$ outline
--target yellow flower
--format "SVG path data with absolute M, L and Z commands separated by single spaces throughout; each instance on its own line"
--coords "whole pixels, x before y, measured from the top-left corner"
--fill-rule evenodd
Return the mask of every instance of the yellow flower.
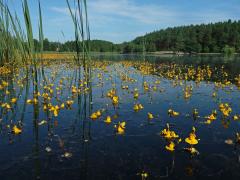
M 54 93 L 54 90 L 53 89 L 49 89 L 49 93 L 52 94 Z
M 8 86 L 8 82 L 4 81 L 2 81 L 2 83 L 3 87 L 7 87 Z
M 175 132 L 170 130 L 169 125 L 167 122 L 166 127 L 166 128 L 161 131 L 161 134 L 164 138 L 169 139 L 178 138 L 179 137 Z
M 213 114 L 211 114 L 211 115 L 207 117 L 207 119 L 212 121 L 215 120 L 216 120 L 216 116 Z
M 235 120 L 239 120 L 239 116 L 238 115 L 234 115 L 233 118 Z
M 104 122 L 108 124 L 109 124 L 113 121 L 111 121 L 111 117 L 109 116 L 107 116 L 106 120 Z
M 107 97 L 112 98 L 114 95 L 115 97 L 116 91 L 115 89 L 111 89 L 109 92 L 108 90 Z
M 161 135 L 164 135 L 170 131 L 170 128 L 168 122 L 166 125 L 166 128 L 162 130 Z
M 118 125 L 113 126 L 116 128 L 118 134 L 123 134 L 125 131 L 126 122 L 122 122 L 120 123 L 119 121 Z
M 147 91 L 149 90 L 149 86 L 147 84 L 145 87 L 144 85 L 144 90 Z
M 78 92 L 77 87 L 73 86 L 72 86 L 72 93 L 74 94 Z
M 12 131 L 15 135 L 16 133 L 16 135 L 21 133 L 23 131 L 15 125 L 14 124 Z
M 174 131 L 170 131 L 170 134 L 171 138 L 178 138 L 179 137 Z
M 43 106 L 43 110 L 46 111 L 47 109 L 47 105 L 45 103 Z
M 219 109 L 221 110 L 225 108 L 224 104 L 222 103 L 219 104 Z
M 138 111 L 139 109 L 139 108 L 138 104 L 135 104 L 133 108 L 135 110 L 133 111 Z
M 15 104 L 17 102 L 17 98 L 12 98 L 11 101 L 12 104 Z
M 172 115 L 174 116 L 178 116 L 179 114 L 179 112 L 176 112 L 174 110 Z
M 10 104 L 6 104 L 6 107 L 8 110 L 11 109 L 11 108 Z
M 175 117 L 173 116 L 178 116 L 179 114 L 179 112 L 177 112 L 171 109 L 169 109 L 168 112 L 169 115 Z
M 54 116 L 57 117 L 59 112 L 59 108 L 60 109 L 58 105 L 57 104 L 54 108 Z
M 3 108 L 6 108 L 8 110 L 12 109 L 11 108 L 10 104 L 6 103 L 4 103 L 0 106 Z
M 220 111 L 222 112 L 224 116 L 229 116 L 232 111 L 232 110 L 228 103 L 223 104 L 222 102 L 219 106 Z
M 211 124 L 211 122 L 217 119 L 217 113 L 215 109 L 212 113 L 213 114 L 211 114 L 205 118 L 207 118 L 207 121 L 204 123 L 209 124 Z
M 65 106 L 63 102 L 60 107 L 62 108 L 60 109 L 64 109 Z
M 168 145 L 165 146 L 165 148 L 169 151 L 174 151 L 175 150 L 175 146 L 174 142 L 171 141 Z
M 26 102 L 29 104 L 32 104 L 32 100 L 30 99 L 29 98 Z
M 153 114 L 152 113 L 148 113 L 148 119 L 150 120 L 154 118 Z
M 196 137 L 195 130 L 196 132 L 195 127 L 194 128 L 193 126 L 192 131 L 189 135 L 189 137 L 185 138 L 185 142 L 191 145 L 195 145 L 198 144 L 198 139 L 196 139 Z
M 74 102 L 73 100 L 68 100 L 67 99 L 66 104 L 69 109 Z
M 190 134 L 188 138 L 185 139 L 185 143 L 186 142 L 189 144 L 193 145 L 198 144 L 198 140 L 195 138 L 195 134 Z
M 101 111 L 99 109 L 96 113 L 96 114 L 99 118 L 101 115 Z
M 228 108 L 223 110 L 222 112 L 224 116 L 229 116 L 230 112 L 231 113 L 232 110 L 229 106 Z
M 208 119 L 208 120 L 203 123 L 207 124 L 211 124 L 212 122 L 212 121 Z
M 187 100 L 190 96 L 191 98 L 191 93 L 187 91 L 184 92 L 184 96 Z
M 134 97 L 136 100 L 139 96 L 139 93 L 138 92 L 134 92 Z
M 143 109 L 144 108 L 142 104 L 135 104 L 133 108 L 134 110 L 134 111 L 138 112 L 138 111 Z
M 96 120 L 98 117 L 97 113 L 95 112 L 93 113 L 92 113 L 90 117 L 92 120 Z
M 115 106 L 116 105 L 119 103 L 119 97 L 117 96 L 113 96 L 112 98 L 112 102 Z
M 144 108 L 142 104 L 137 105 L 139 106 L 139 109 L 143 109 Z
M 42 96 L 45 100 L 46 99 L 49 97 L 48 93 L 43 93 Z
M 32 102 L 33 104 L 37 104 L 38 103 L 38 99 L 36 98 L 34 98 Z
M 58 110 L 55 109 L 54 112 L 54 116 L 57 117 L 58 115 Z
M 60 108 L 59 107 L 58 105 L 54 106 L 53 107 L 50 103 L 49 105 L 49 111 L 53 112 L 54 116 L 57 117 L 59 113 Z

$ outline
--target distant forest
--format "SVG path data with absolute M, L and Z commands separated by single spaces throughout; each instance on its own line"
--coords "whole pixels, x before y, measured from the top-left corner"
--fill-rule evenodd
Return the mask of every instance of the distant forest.
M 240 52 L 240 21 L 233 21 L 229 20 L 225 22 L 212 23 L 208 24 L 194 25 L 175 27 L 152 32 L 140 37 L 138 37 L 132 41 L 119 44 L 115 44 L 111 42 L 107 41 L 99 40 L 91 40 L 90 44 L 92 52 L 108 52 L 131 53 L 140 52 L 147 51 L 145 52 L 167 51 L 195 53 L 219 53 L 224 51 L 224 48 L 230 48 L 236 52 Z M 71 52 L 75 50 L 75 41 L 68 41 L 64 43 L 55 42 L 51 42 L 50 43 L 48 39 L 44 39 L 44 50 L 47 51 Z M 39 45 L 38 41 L 35 39 L 35 46 L 38 50 Z

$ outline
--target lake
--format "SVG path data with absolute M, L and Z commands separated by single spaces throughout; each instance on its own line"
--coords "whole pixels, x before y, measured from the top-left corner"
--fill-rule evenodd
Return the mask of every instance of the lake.
M 16 68 L 13 73 L 0 75 L 0 106 L 0 180 L 31 179 L 155 179 L 201 179 L 205 178 L 224 179 L 240 179 L 240 134 L 240 105 L 240 56 L 224 57 L 220 55 L 188 56 L 155 56 L 103 54 L 93 56 L 92 68 L 89 72 L 91 79 L 84 76 L 82 67 L 77 67 L 73 62 L 65 61 L 48 61 L 44 63 L 44 68 L 38 67 L 37 79 L 34 84 L 32 77 L 36 76 L 24 68 Z

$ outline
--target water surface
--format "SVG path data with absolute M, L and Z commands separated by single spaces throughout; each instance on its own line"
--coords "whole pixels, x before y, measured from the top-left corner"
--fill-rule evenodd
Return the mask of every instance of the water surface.
M 143 174 L 147 174 L 149 179 L 201 179 L 205 178 L 224 179 L 228 178 L 235 179 L 240 178 L 239 144 L 233 145 L 226 144 L 224 140 L 231 139 L 235 142 L 235 134 L 240 131 L 240 121 L 232 119 L 234 115 L 240 115 L 240 90 L 235 79 L 240 73 L 240 57 L 236 56 L 229 58 L 218 56 L 174 56 L 170 57 L 154 56 L 146 56 L 144 63 L 142 55 L 105 55 L 94 57 L 97 61 L 92 70 L 92 79 L 86 83 L 83 77 L 82 68 L 78 68 L 72 63 L 62 61 L 50 63 L 44 67 L 45 81 L 39 67 L 37 87 L 33 85 L 30 75 L 27 79 L 25 70 L 19 69 L 17 73 L 1 76 L 1 82 L 5 81 L 9 84 L 1 90 L 1 104 L 6 103 L 11 104 L 11 109 L 0 107 L 0 179 L 81 179 L 144 179 Z M 167 123 L 183 140 L 175 146 L 175 151 L 170 152 L 165 149 L 167 142 L 159 133 L 165 128 Z M 200 139 L 198 144 L 194 146 L 200 154 L 194 156 L 183 150 L 189 146 L 185 141 L 194 126 L 196 130 L 196 135 Z M 53 111 L 44 111 L 44 102 L 43 93 L 47 93 L 52 99 L 46 103 L 60 106 L 63 102 L 66 106 L 59 110 L 58 116 L 54 116 Z M 191 69 L 199 70 L 204 70 L 204 79 L 196 83 L 196 74 L 185 79 L 185 74 Z M 220 103 L 228 103 L 232 110 L 229 116 L 224 117 L 218 108 Z M 119 98 L 119 104 L 115 107 L 107 94 L 112 88 L 116 89 L 116 93 Z M 124 134 L 117 134 L 114 126 L 123 121 L 127 122 Z M 210 124 L 206 124 L 206 116 L 210 115 L 215 108 L 217 112 L 217 119 Z M 99 110 L 103 113 L 96 121 L 90 118 L 91 114 Z M 141 103 L 145 108 L 135 113 L 133 106 L 137 103 Z M 188 99 L 184 97 L 184 92 L 188 86 L 192 88 L 191 95 Z M 179 116 L 173 117 L 168 115 L 169 108 L 179 112 Z M 11 131 L 14 124 L 23 130 L 17 135 Z M 108 115 L 112 117 L 112 123 L 107 125 L 104 121 Z M 192 114 L 194 109 L 198 109 L 199 117 L 195 119 Z M 38 103 L 25 103 L 28 99 L 32 100 L 34 97 L 38 99 Z M 136 88 L 140 94 L 138 99 L 132 98 Z M 148 120 L 148 111 L 155 116 L 152 120 Z M 16 105 L 10 103 L 11 99 L 18 97 Z M 211 76 L 207 77 L 205 69 L 211 69 Z M 68 107 L 65 102 L 72 99 L 73 104 Z M 71 92 L 73 86 L 78 88 L 78 93 Z M 148 85 L 149 91 L 144 88 L 144 84 Z M 33 93 L 34 90 L 39 92 L 40 96 Z M 219 87 L 215 82 L 222 83 Z M 229 84 L 223 85 L 228 80 Z M 45 119 L 46 123 L 41 124 Z

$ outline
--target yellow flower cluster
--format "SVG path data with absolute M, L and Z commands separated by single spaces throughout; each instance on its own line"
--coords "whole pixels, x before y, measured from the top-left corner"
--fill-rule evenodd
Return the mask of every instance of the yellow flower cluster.
M 222 112 L 224 116 L 229 116 L 232 111 L 232 110 L 228 103 L 221 103 L 219 106 L 220 111 Z
M 142 104 L 138 103 L 136 104 L 135 104 L 133 108 L 135 112 L 139 112 L 137 111 L 144 109 L 144 106 Z

